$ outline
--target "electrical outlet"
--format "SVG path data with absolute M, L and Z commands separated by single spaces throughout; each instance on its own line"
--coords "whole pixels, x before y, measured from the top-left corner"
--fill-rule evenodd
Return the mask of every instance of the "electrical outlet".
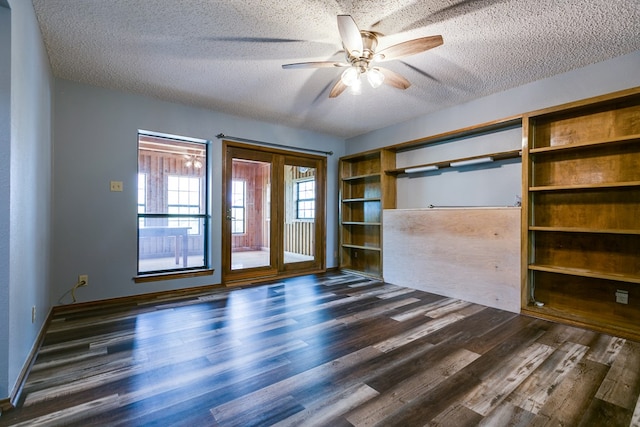
M 88 275 L 79 275 L 78 278 L 78 287 L 81 287 L 88 286 L 89 282 Z M 84 280 L 84 284 L 80 284 L 83 282 Z
M 627 290 L 617 290 L 615 294 L 616 299 L 616 303 L 624 304 L 628 304 L 629 295 Z
M 32 306 L 31 317 L 32 323 L 35 323 L 36 317 L 36 306 Z
M 123 182 L 121 181 L 110 181 L 110 191 L 113 192 L 122 192 L 123 190 Z

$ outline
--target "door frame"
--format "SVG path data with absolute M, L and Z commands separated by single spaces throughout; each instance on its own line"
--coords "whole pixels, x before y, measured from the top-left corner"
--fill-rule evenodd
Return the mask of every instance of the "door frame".
M 326 157 L 293 151 L 284 150 L 223 140 L 222 203 L 221 227 L 222 231 L 222 283 L 227 286 L 239 284 L 253 283 L 280 278 L 326 271 L 326 172 L 327 164 Z M 232 171 L 232 161 L 235 155 L 250 160 L 267 161 L 271 162 L 271 167 L 270 250 L 270 266 L 239 270 L 231 270 L 231 249 L 232 245 L 231 222 L 227 217 L 227 210 L 230 206 Z M 302 165 L 316 168 L 316 216 L 315 220 L 314 261 L 284 264 L 284 219 L 284 164 Z

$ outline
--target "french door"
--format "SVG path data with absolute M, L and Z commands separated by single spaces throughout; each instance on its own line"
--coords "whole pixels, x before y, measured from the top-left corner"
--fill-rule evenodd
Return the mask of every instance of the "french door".
M 222 265 L 223 283 L 230 284 L 321 271 L 325 269 L 325 183 L 326 159 L 322 157 L 240 144 L 225 141 L 223 178 Z

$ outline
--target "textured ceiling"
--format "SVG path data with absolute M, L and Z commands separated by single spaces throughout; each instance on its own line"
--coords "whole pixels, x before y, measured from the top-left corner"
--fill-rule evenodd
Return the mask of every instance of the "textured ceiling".
M 640 49 L 640 0 L 387 0 L 383 1 L 305 0 L 32 0 L 55 76 L 102 87 L 128 91 L 232 114 L 323 132 L 344 138 L 354 136 L 461 103 Z M 360 28 L 385 33 L 377 50 L 408 39 L 441 34 L 445 45 L 419 54 L 383 64 L 413 82 L 411 87 L 403 91 L 384 85 L 376 90 L 365 85 L 359 97 L 346 92 L 333 100 L 327 94 L 342 70 L 334 68 L 282 70 L 282 63 L 344 59 L 336 21 L 337 14 L 351 14 Z

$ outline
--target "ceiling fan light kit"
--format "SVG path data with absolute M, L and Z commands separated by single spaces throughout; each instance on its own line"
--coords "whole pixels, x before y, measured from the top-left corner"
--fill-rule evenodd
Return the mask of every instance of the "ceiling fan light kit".
M 442 36 L 438 35 L 414 39 L 399 43 L 377 52 L 378 39 L 382 34 L 372 31 L 360 30 L 350 15 L 338 15 L 337 20 L 340 35 L 347 62 L 327 61 L 310 62 L 287 64 L 282 65 L 283 69 L 342 67 L 347 67 L 333 86 L 330 92 L 329 98 L 337 97 L 349 87 L 351 93 L 357 95 L 361 93 L 361 76 L 366 75 L 367 81 L 373 88 L 377 88 L 384 83 L 402 90 L 407 89 L 411 84 L 407 79 L 395 72 L 383 67 L 373 66 L 374 63 L 393 60 L 423 52 L 443 44 Z
M 347 86 L 350 87 L 359 82 L 360 76 L 360 70 L 354 67 L 350 67 L 352 68 L 348 68 L 342 73 L 341 78 L 342 82 Z
M 377 88 L 383 84 L 385 77 L 383 73 L 377 68 L 370 68 L 367 73 L 367 78 L 369 83 L 373 88 Z
M 184 156 L 185 160 L 185 167 L 189 168 L 193 166 L 194 167 L 198 169 L 202 168 L 203 164 L 202 162 L 197 156 L 193 155 L 186 155 Z
M 355 81 L 349 88 L 352 95 L 360 95 L 362 92 L 362 83 L 360 79 L 359 79 Z

